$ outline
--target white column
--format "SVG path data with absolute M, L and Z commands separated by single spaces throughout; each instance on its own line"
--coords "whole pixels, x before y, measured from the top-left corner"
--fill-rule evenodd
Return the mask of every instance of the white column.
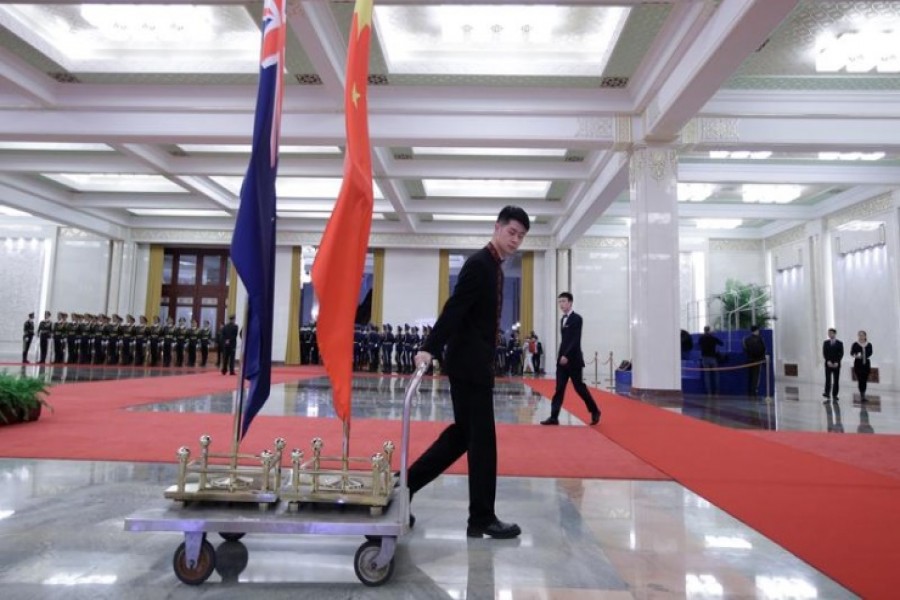
M 675 149 L 655 146 L 636 149 L 631 159 L 630 170 L 631 204 L 630 278 L 632 370 L 632 387 L 636 390 L 681 391 L 680 341 L 678 218 L 677 195 L 677 162 Z

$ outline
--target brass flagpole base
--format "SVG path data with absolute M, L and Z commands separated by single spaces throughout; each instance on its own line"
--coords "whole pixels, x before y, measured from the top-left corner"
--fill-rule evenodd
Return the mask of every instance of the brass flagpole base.
M 218 453 L 210 452 L 211 438 L 208 434 L 200 437 L 200 458 L 192 460 L 190 450 L 183 445 L 177 452 L 179 467 L 177 484 L 168 488 L 164 493 L 165 498 L 183 502 L 191 501 L 257 503 L 263 508 L 278 501 L 278 490 L 282 484 L 281 463 L 283 450 L 286 444 L 283 438 L 275 439 L 273 450 L 265 449 L 260 454 Z

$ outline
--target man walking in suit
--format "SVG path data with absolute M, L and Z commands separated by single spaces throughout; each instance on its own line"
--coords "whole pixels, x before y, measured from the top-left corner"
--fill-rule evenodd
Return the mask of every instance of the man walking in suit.
M 838 401 L 840 371 L 840 363 L 844 355 L 844 349 L 843 344 L 840 340 L 836 339 L 836 329 L 830 328 L 828 331 L 828 338 L 823 344 L 823 357 L 825 361 L 825 386 L 823 395 L 826 399 L 823 403 L 828 403 L 829 395 L 834 402 Z
M 497 451 L 493 402 L 495 341 L 499 330 L 503 289 L 502 261 L 517 251 L 530 227 L 530 220 L 523 208 L 508 206 L 501 210 L 496 221 L 493 235 L 488 245 L 468 258 L 460 271 L 454 291 L 414 359 L 415 366 L 431 365 L 434 357 L 439 357 L 446 346 L 442 367 L 448 376 L 455 420 L 408 470 L 409 493 L 415 493 L 436 478 L 465 453 L 468 463 L 469 511 L 467 537 L 481 538 L 486 535 L 493 538 L 506 539 L 518 537 L 522 531 L 517 524 L 500 522 L 495 512 L 497 473 Z
M 583 380 L 583 369 L 585 365 L 581 348 L 582 318 L 572 310 L 573 296 L 570 292 L 561 292 L 558 297 L 558 305 L 563 314 L 561 321 L 561 338 L 556 373 L 556 389 L 551 404 L 551 414 L 549 418 L 541 422 L 542 425 L 557 425 L 567 383 L 571 379 L 575 390 L 584 402 L 591 415 L 591 426 L 600 423 L 601 412 L 588 390 Z

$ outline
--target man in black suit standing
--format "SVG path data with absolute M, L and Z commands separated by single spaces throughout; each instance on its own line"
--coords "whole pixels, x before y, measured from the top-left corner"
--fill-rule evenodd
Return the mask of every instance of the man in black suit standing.
M 588 390 L 583 380 L 583 369 L 585 365 L 581 345 L 583 318 L 572 310 L 573 296 L 570 292 L 561 292 L 558 297 L 558 305 L 563 314 L 561 321 L 561 338 L 556 373 L 556 390 L 551 402 L 551 414 L 549 418 L 541 422 L 542 425 L 559 425 L 558 417 L 561 409 L 567 384 L 571 378 L 575 390 L 582 399 L 591 415 L 591 425 L 597 425 L 600 421 L 601 412 Z
M 438 476 L 467 452 L 469 495 L 468 537 L 516 538 L 522 532 L 517 524 L 500 522 L 495 512 L 497 473 L 497 452 L 493 400 L 495 343 L 500 324 L 503 287 L 502 261 L 517 251 L 530 227 L 530 218 L 521 207 L 507 206 L 499 213 L 491 240 L 488 245 L 468 258 L 460 271 L 455 288 L 427 338 L 414 358 L 415 366 L 427 365 L 446 348 L 442 366 L 449 379 L 454 415 L 454 421 L 409 469 L 408 478 L 411 496 Z
M 227 324 L 221 328 L 222 343 L 222 347 L 220 351 L 222 353 L 221 372 L 224 376 L 227 372 L 231 375 L 235 375 L 235 356 L 237 340 L 239 329 L 235 322 L 235 315 L 230 315 Z
M 823 344 L 823 357 L 825 361 L 825 386 L 823 395 L 826 399 L 823 403 L 828 403 L 829 396 L 834 402 L 838 401 L 840 371 L 840 363 L 844 355 L 844 349 L 843 344 L 840 340 L 836 339 L 836 329 L 830 328 L 828 331 L 828 338 Z

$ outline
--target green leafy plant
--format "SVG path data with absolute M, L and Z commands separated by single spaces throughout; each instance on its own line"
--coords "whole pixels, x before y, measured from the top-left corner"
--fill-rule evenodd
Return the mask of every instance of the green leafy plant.
M 754 323 L 765 329 L 769 327 L 773 317 L 771 311 L 771 299 L 768 289 L 762 286 L 753 284 L 746 284 L 733 279 L 727 279 L 725 292 L 721 294 L 722 312 L 720 327 L 724 328 L 749 329 Z
M 0 373 L 0 420 L 6 423 L 29 420 L 39 413 L 39 409 L 46 408 L 52 412 L 54 408 L 43 398 L 48 392 L 44 380 L 32 377 L 22 376 L 15 376 L 5 373 Z

